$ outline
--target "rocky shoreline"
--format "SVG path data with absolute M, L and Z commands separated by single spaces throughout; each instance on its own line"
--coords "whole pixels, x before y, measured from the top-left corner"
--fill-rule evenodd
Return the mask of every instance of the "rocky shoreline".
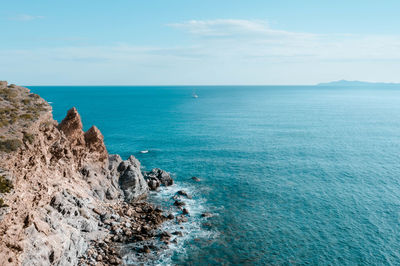
M 99 225 L 110 232 L 103 240 L 92 241 L 86 253 L 79 259 L 79 265 L 92 265 L 101 262 L 104 264 L 118 265 L 122 264 L 122 256 L 120 250 L 120 246 L 127 243 L 137 241 L 142 241 L 156 236 L 151 232 L 159 227 L 158 226 L 168 218 L 163 216 L 161 210 L 146 202 L 130 204 L 124 202 L 110 207 L 111 212 L 99 212 Z M 141 250 L 137 252 L 147 252 L 146 247 Z
M 132 243 L 144 243 L 144 241 L 151 239 L 158 241 L 166 245 L 170 243 L 172 234 L 166 231 L 158 232 L 155 230 L 160 229 L 160 225 L 167 220 L 172 220 L 176 218 L 178 223 L 182 221 L 171 213 L 165 215 L 163 210 L 146 201 L 136 201 L 129 203 L 123 201 L 108 206 L 102 210 L 96 209 L 92 210 L 98 215 L 98 225 L 108 232 L 105 238 L 100 240 L 92 241 L 86 253 L 80 258 L 79 265 L 94 265 L 92 264 L 118 265 L 123 264 L 123 260 L 121 252 L 121 246 Z M 169 186 L 173 184 L 173 180 L 167 172 L 160 169 L 156 168 L 149 172 L 143 172 L 144 178 L 151 190 L 156 191 L 160 185 Z M 110 164 L 109 168 L 110 170 L 117 165 L 117 170 L 121 172 L 127 171 L 132 164 L 137 164 L 137 160 L 132 156 L 125 162 L 117 155 L 111 155 L 109 159 Z M 149 259 L 139 254 L 149 254 L 156 247 L 153 245 L 143 245 L 134 251 L 140 256 L 139 260 L 145 263 Z M 130 199 L 132 186 L 120 186 L 125 188 L 125 199 Z M 125 184 L 129 182 L 125 179 L 128 174 L 122 174 L 120 178 L 120 183 Z M 176 236 L 182 233 L 174 232 Z M 157 187 L 151 186 L 157 183 Z M 132 178 L 127 179 L 132 181 Z
M 166 213 L 146 200 L 149 190 L 156 191 L 162 186 L 170 186 L 175 183 L 166 171 L 157 168 L 147 172 L 142 172 L 140 162 L 132 155 L 125 161 L 118 155 L 109 155 L 105 146 L 101 132 L 94 126 L 84 133 L 80 116 L 75 108 L 70 109 L 62 122 L 58 124 L 53 118 L 51 106 L 39 96 L 22 87 L 0 82 L 0 192 L 0 265 L 118 265 L 125 264 L 121 247 L 130 243 L 142 243 L 135 251 L 140 262 L 144 263 L 151 257 L 145 256 L 157 249 L 152 245 L 146 244 L 150 240 L 158 241 L 167 248 L 170 243 L 176 241 L 182 232 L 170 232 L 162 231 L 160 225 L 168 220 L 180 224 L 188 221 L 189 212 L 185 207 L 185 198 L 192 198 L 186 191 L 179 191 L 174 197 L 174 206 L 181 211 L 176 217 L 171 213 Z

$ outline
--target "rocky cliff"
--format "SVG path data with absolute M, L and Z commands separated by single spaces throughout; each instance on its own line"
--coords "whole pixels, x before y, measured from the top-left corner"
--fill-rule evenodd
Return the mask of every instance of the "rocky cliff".
M 138 202 L 147 196 L 148 186 L 140 170 L 140 163 L 132 156 L 124 162 L 119 155 L 109 155 L 103 141 L 103 134 L 94 126 L 84 133 L 80 116 L 75 108 L 69 110 L 64 120 L 59 124 L 53 119 L 51 106 L 37 95 L 25 88 L 0 82 L 0 261 L 0 265 L 70 265 L 99 263 L 104 264 L 122 264 L 121 258 L 118 254 L 117 246 L 111 243 L 123 242 L 134 237 L 143 238 L 151 228 L 163 222 L 166 217 L 161 215 L 161 211 L 148 204 Z

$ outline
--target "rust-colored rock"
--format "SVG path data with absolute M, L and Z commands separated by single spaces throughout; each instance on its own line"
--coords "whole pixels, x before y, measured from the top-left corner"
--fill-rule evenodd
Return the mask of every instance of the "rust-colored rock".
M 59 130 L 63 132 L 65 135 L 73 144 L 78 145 L 85 145 L 84 135 L 82 121 L 81 123 L 81 118 L 76 108 L 74 107 L 68 111 L 66 116 L 58 126 Z
M 13 86 L 11 90 L 7 89 L 0 103 L 5 108 L 9 108 L 12 115 L 16 116 L 36 107 L 31 119 L 21 119 L 11 125 L 5 124 L 0 129 L 0 134 L 8 139 L 16 139 L 21 141 L 21 145 L 13 152 L 0 151 L 0 175 L 11 181 L 13 186 L 9 193 L 2 194 L 1 199 L 8 207 L 0 208 L 0 265 L 78 265 L 79 260 L 83 261 L 86 251 L 91 244 L 104 239 L 110 242 L 115 236 L 117 243 L 141 238 L 146 239 L 152 236 L 148 233 L 164 221 L 164 216 L 147 203 L 136 202 L 146 196 L 148 190 L 146 182 L 141 173 L 140 164 L 133 156 L 124 161 L 117 155 L 108 156 L 103 136 L 98 128 L 93 126 L 84 134 L 81 118 L 75 107 L 70 109 L 60 125 L 52 117 L 50 105 L 37 95 L 22 87 Z M 117 253 L 103 247 L 102 263 L 107 264 L 104 259 L 108 258 L 117 264 L 122 264 L 121 258 Z M 118 236 L 111 235 L 109 219 L 115 222 L 118 213 L 124 221 L 115 232 Z M 87 258 L 97 258 L 98 254 L 88 252 Z M 126 180 L 123 191 L 119 181 Z M 124 196 L 128 191 L 130 196 L 128 200 Z M 0 86 L 8 86 L 3 81 Z M 17 104 L 19 108 L 10 108 Z M 135 211 L 140 209 L 140 215 Z
M 98 159 L 101 161 L 105 161 L 108 157 L 108 153 L 104 143 L 104 138 L 102 134 L 99 129 L 95 126 L 92 126 L 84 135 L 84 139 L 86 143 L 87 148 L 88 148 L 90 153 L 97 153 L 98 155 Z

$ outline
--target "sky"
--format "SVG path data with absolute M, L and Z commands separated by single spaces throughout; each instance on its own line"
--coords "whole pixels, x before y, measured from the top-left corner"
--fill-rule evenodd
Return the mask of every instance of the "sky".
M 0 79 L 22 85 L 304 85 L 343 79 L 379 82 L 400 82 L 400 0 L 337 0 L 333 1 L 315 0 L 200 0 L 114 0 L 56 0 L 0 0 Z

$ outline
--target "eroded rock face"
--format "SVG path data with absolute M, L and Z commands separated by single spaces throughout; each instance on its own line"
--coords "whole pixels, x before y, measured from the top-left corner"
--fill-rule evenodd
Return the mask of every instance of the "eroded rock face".
M 81 118 L 76 108 L 74 107 L 68 111 L 66 116 L 58 126 L 58 129 L 63 132 L 68 139 L 72 144 L 79 145 L 85 145 L 84 135 L 82 121 L 81 123 Z
M 98 230 L 98 223 L 95 217 L 91 213 L 89 209 L 89 201 L 78 197 L 65 190 L 55 194 L 51 199 L 49 206 L 46 207 L 46 212 L 34 217 L 32 223 L 26 228 L 25 233 L 30 237 L 25 242 L 22 260 L 22 265 L 48 265 L 52 264 L 65 265 L 78 265 L 78 260 L 77 254 L 83 254 L 88 246 L 86 235 L 90 233 L 101 235 L 103 233 Z M 81 214 L 85 212 L 86 216 Z M 64 238 L 62 236 L 69 236 Z
M 9 205 L 6 213 L 2 214 L 0 222 L 0 265 L 76 265 L 78 258 L 84 254 L 90 241 L 104 238 L 107 233 L 99 227 L 100 214 L 103 210 L 112 211 L 109 206 L 117 206 L 124 200 L 131 202 L 145 197 L 148 190 L 147 184 L 140 171 L 140 164 L 133 156 L 124 162 L 119 155 L 108 155 L 101 132 L 94 126 L 84 133 L 80 116 L 75 107 L 69 110 L 64 120 L 59 124 L 52 118 L 50 106 L 45 105 L 38 117 L 22 129 L 27 133 L 17 135 L 22 143 L 18 150 L 11 153 L 0 152 L 0 169 L 5 169 L 12 177 L 14 189 L 3 198 L 5 203 Z M 12 90 L 19 90 L 18 86 Z M 27 89 L 21 88 L 24 93 Z
M 129 159 L 121 162 L 117 169 L 120 173 L 119 184 L 124 193 L 126 201 L 133 202 L 144 198 L 147 196 L 148 188 L 147 182 L 144 179 L 140 169 L 140 164 L 138 160 L 134 157 L 130 155 Z
M 84 133 L 84 138 L 85 142 L 90 154 L 96 154 L 97 159 L 102 162 L 106 161 L 108 158 L 108 153 L 104 143 L 104 138 L 102 134 L 99 129 L 95 126 L 92 126 L 88 131 Z
M 109 168 L 108 168 L 111 174 L 112 173 L 117 174 L 118 172 L 118 168 L 122 161 L 123 161 L 120 155 L 116 154 L 111 154 L 113 155 L 109 155 Z

